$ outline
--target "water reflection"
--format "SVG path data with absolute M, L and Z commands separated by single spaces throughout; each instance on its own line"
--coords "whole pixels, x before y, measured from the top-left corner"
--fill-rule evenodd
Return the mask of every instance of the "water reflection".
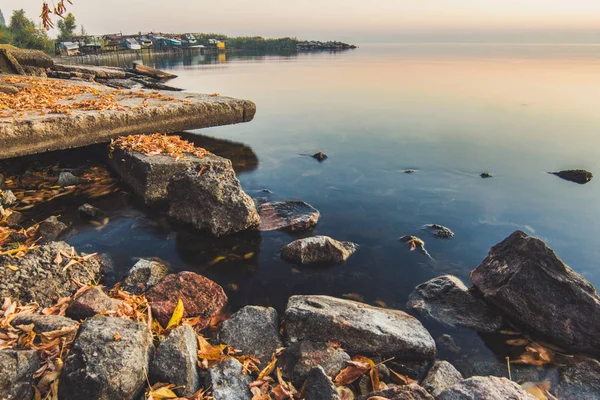
M 181 132 L 176 134 L 200 147 L 204 148 L 209 151 L 220 156 L 231 160 L 234 169 L 236 173 L 249 172 L 258 168 L 259 162 L 258 156 L 254 152 L 250 146 L 241 143 L 200 134 L 188 132 Z

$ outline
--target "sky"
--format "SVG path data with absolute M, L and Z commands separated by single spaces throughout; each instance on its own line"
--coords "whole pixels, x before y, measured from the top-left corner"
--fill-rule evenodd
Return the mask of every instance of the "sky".
M 318 40 L 342 40 L 354 43 L 385 42 L 486 42 L 509 43 L 600 43 L 600 0 L 251 0 L 224 0 L 218 1 L 190 0 L 72 0 L 74 4 L 68 8 L 89 33 L 135 33 L 140 31 L 171 32 L 216 32 L 231 35 L 278 37 L 286 36 Z M 0 0 L 0 7 L 7 20 L 14 9 L 23 7 L 30 19 L 39 20 L 42 0 Z

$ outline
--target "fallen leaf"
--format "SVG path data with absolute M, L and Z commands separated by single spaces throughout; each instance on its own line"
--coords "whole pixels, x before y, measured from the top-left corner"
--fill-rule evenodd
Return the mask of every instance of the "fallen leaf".
M 184 313 L 184 305 L 180 297 L 178 300 L 177 304 L 169 321 L 166 328 L 164 329 L 169 329 L 172 327 L 179 325 L 183 317 Z

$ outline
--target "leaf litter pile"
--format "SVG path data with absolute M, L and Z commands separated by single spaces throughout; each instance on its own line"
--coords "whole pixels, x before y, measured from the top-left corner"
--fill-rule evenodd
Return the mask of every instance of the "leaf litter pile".
M 190 102 L 161 94 L 157 91 L 134 91 L 119 89 L 110 89 L 95 85 L 73 85 L 57 79 L 37 78 L 18 76 L 0 77 L 0 83 L 14 85 L 20 90 L 13 94 L 0 92 L 0 118 L 21 117 L 27 112 L 34 112 L 40 115 L 53 114 L 70 114 L 76 110 L 86 111 L 129 110 L 149 106 L 148 100 L 152 99 L 162 102 L 177 102 L 189 104 Z M 120 102 L 127 99 L 142 99 L 136 106 L 125 105 Z
M 140 135 L 123 136 L 111 141 L 109 149 L 111 155 L 117 147 L 130 152 L 138 152 L 148 156 L 165 155 L 178 159 L 183 158 L 186 154 L 190 154 L 199 158 L 203 158 L 211 153 L 206 150 L 196 146 L 192 143 L 182 139 L 180 136 L 156 133 L 149 135 L 140 134 Z

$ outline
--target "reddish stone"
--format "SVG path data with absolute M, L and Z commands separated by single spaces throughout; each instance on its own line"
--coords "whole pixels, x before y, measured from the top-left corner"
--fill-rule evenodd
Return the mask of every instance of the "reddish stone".
M 184 305 L 184 318 L 192 318 L 199 317 L 199 321 L 195 326 L 199 329 L 203 329 L 207 327 L 211 318 L 218 314 L 224 307 L 227 303 L 228 299 L 222 287 L 216 283 L 201 275 L 191 272 L 180 272 L 182 273 L 168 275 L 158 284 L 150 289 L 147 293 L 147 297 L 154 317 L 164 327 L 167 325 L 180 297 Z

